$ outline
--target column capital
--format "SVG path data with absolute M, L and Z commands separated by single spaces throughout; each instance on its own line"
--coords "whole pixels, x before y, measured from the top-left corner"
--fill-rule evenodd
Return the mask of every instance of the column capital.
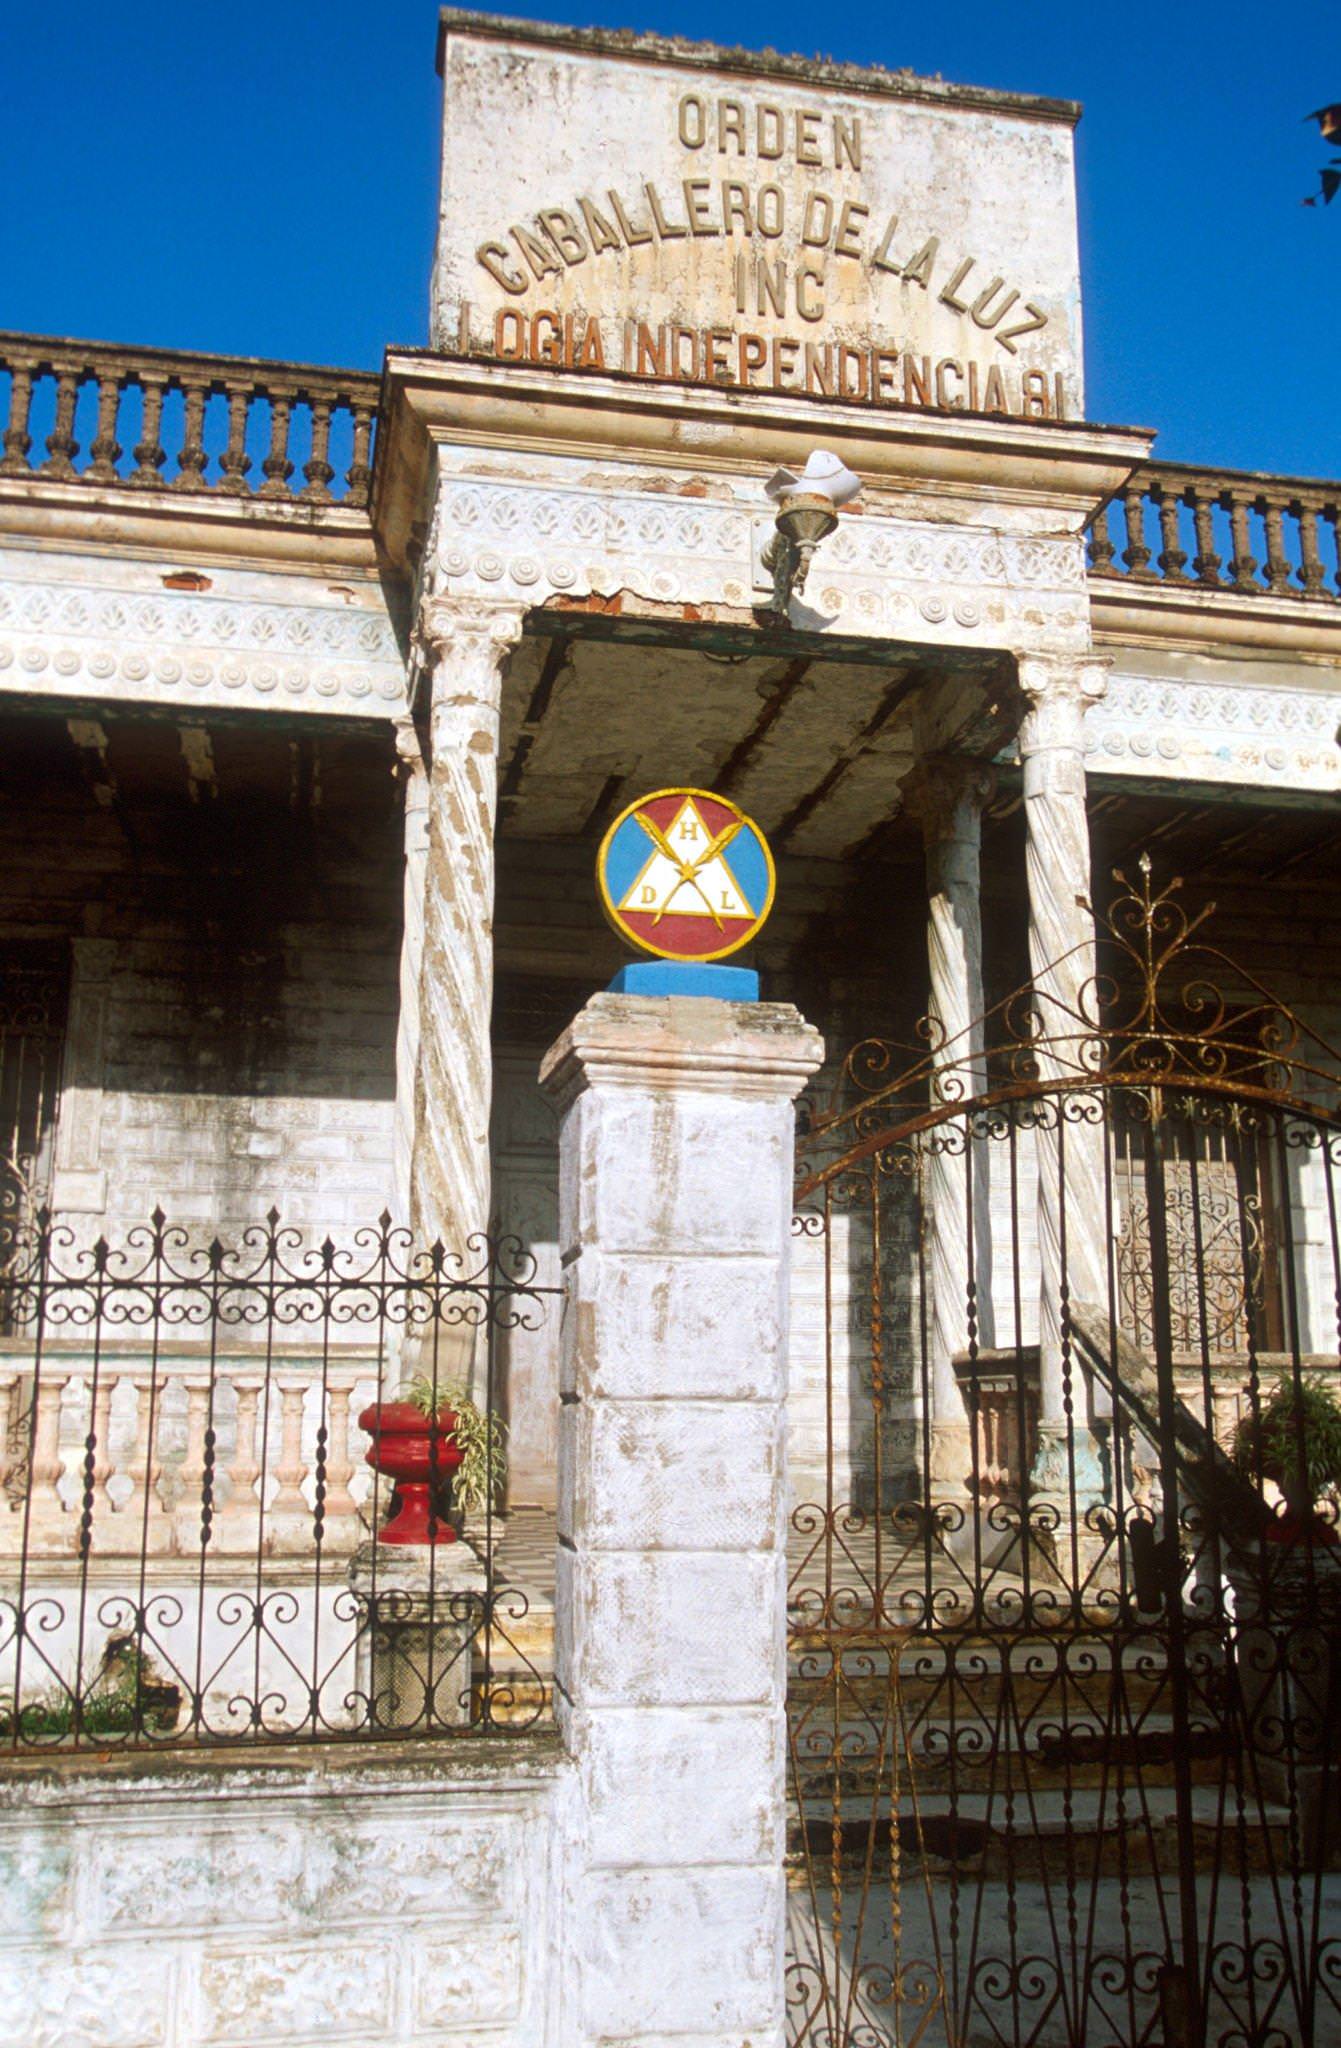
M 77 936 L 71 941 L 74 960 L 80 983 L 105 982 L 112 977 L 120 948 L 116 941 L 95 936 Z
M 520 603 L 438 593 L 425 596 L 419 607 L 413 634 L 415 665 L 432 676 L 434 698 L 438 696 L 438 672 L 447 669 L 451 679 L 449 686 L 452 695 L 495 696 L 503 662 L 521 638 L 527 607 Z
M 1114 657 L 1106 655 L 1049 655 L 1019 655 L 1017 667 L 1019 689 L 1033 707 L 1050 700 L 1074 702 L 1085 708 L 1105 695 Z
M 990 764 L 974 757 L 948 754 L 927 754 L 921 758 L 900 785 L 905 811 L 921 823 L 928 847 L 947 839 L 978 836 L 980 813 L 995 791 L 996 777 Z
M 492 601 L 470 596 L 457 596 L 439 593 L 426 596 L 420 604 L 415 631 L 416 643 L 428 660 L 436 664 L 454 653 L 469 654 L 492 652 L 495 660 L 500 661 L 520 639 L 527 606 L 507 600 Z
M 1057 749 L 1081 750 L 1083 719 L 1088 709 L 1105 695 L 1112 658 L 1107 656 L 1020 656 L 1018 660 L 1018 685 L 1024 708 L 1018 739 L 1021 757 Z
M 541 1067 L 540 1085 L 561 1110 L 588 1087 L 676 1090 L 792 1101 L 823 1062 L 823 1039 L 790 1003 L 733 1004 L 705 998 L 625 996 L 606 992 L 593 996 L 548 1053 Z

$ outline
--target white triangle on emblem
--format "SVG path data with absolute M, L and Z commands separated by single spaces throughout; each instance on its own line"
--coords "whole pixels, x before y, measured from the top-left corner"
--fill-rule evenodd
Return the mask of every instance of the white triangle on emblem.
M 755 915 L 721 854 L 709 853 L 715 837 L 691 799 L 685 800 L 663 837 L 668 852 L 657 846 L 625 895 L 618 908 L 661 917 L 670 914 L 719 919 L 748 919 Z

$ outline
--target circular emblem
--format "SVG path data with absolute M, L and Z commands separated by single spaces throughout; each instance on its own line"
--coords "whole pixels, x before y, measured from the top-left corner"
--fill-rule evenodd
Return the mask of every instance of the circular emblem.
M 720 959 L 744 947 L 762 927 L 772 908 L 776 882 L 772 856 L 762 832 L 735 804 L 712 793 L 688 787 L 651 792 L 626 808 L 608 829 L 598 854 L 597 874 L 603 909 L 616 930 L 641 951 L 673 961 L 698 962 Z

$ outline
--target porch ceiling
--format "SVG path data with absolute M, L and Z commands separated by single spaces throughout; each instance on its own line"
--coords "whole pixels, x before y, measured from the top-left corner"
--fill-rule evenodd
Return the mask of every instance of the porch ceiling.
M 242 722 L 157 719 L 129 716 L 56 715 L 46 710 L 0 715 L 0 802 L 94 803 L 138 839 L 158 821 L 221 806 L 248 809 L 259 831 L 265 815 L 275 813 L 337 825 L 394 820 L 399 805 L 391 735 L 278 731 Z
M 899 783 L 913 762 L 915 725 L 934 717 L 938 744 L 989 756 L 1005 736 L 1008 721 L 995 709 L 1001 671 L 991 666 L 966 667 L 910 650 L 890 649 L 883 660 L 839 660 L 792 649 L 766 653 L 735 651 L 705 638 L 693 644 L 636 644 L 577 633 L 525 640 L 512 657 L 504 689 L 499 826 L 503 835 L 536 840 L 593 838 L 627 802 L 651 788 L 684 782 L 728 794 L 759 820 L 779 851 L 815 858 L 836 858 L 855 854 L 899 809 Z

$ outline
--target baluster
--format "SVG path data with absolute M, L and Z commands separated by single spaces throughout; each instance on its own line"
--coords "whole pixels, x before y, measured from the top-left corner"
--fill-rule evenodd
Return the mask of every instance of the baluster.
M 46 440 L 48 459 L 42 466 L 40 474 L 71 479 L 76 475 L 73 458 L 79 451 L 79 444 L 74 436 L 75 411 L 83 372 L 73 368 L 62 368 L 57 373 L 56 409 L 53 430 Z
M 226 1514 L 221 1525 L 221 1539 L 228 1548 L 237 1551 L 255 1551 L 258 1539 L 258 1520 L 262 1511 L 256 1490 L 260 1469 L 257 1453 L 257 1425 L 260 1393 L 263 1382 L 260 1378 L 235 1377 L 233 1382 L 236 1395 L 236 1446 L 230 1474 L 230 1490 Z
M 1180 497 L 1176 487 L 1172 488 L 1161 478 L 1153 482 L 1151 494 L 1158 509 L 1161 543 L 1158 566 L 1165 579 L 1171 582 L 1184 582 L 1191 580 L 1186 576 L 1187 552 L 1182 548 L 1179 519 Z
M 229 1505 L 235 1514 L 251 1522 L 256 1514 L 256 1482 L 260 1477 L 260 1459 L 256 1454 L 256 1412 L 260 1406 L 261 1380 L 234 1379 L 233 1384 L 237 1393 L 237 1449 L 233 1454 L 233 1469 L 229 1475 Z
M 1127 534 L 1127 545 L 1121 556 L 1131 576 L 1139 580 L 1156 580 L 1154 571 L 1150 569 L 1151 551 L 1146 543 L 1144 491 L 1140 484 L 1128 484 L 1121 493 Z
M 303 465 L 303 474 L 307 481 L 304 490 L 299 494 L 305 501 L 328 502 L 331 498 L 329 486 L 335 472 L 328 459 L 329 441 L 331 428 L 333 400 L 314 398 L 311 402 L 312 430 L 312 445 L 310 459 Z
M 243 496 L 248 490 L 246 478 L 251 466 L 245 447 L 247 421 L 254 387 L 249 383 L 229 382 L 225 387 L 228 400 L 227 444 L 221 462 L 221 475 L 218 487 L 221 492 Z
M 105 1369 L 100 1372 L 96 1396 L 92 1410 L 90 1435 L 86 1448 L 86 1487 L 89 1511 L 94 1517 L 101 1508 L 111 1509 L 112 1503 L 107 1488 L 113 1469 L 109 1444 L 111 1407 L 116 1381 L 110 1372 Z
M 1301 543 L 1302 565 L 1301 577 L 1304 597 L 1312 599 L 1321 598 L 1326 594 L 1326 573 L 1319 548 L 1318 521 L 1322 508 L 1321 500 L 1311 497 L 1298 499 L 1293 507 L 1298 521 Z
M 978 1487 L 980 1500 L 990 1499 L 994 1493 L 994 1420 L 992 1390 L 979 1382 L 976 1425 L 978 1437 Z
M 86 472 L 86 477 L 103 482 L 119 481 L 116 465 L 123 451 L 116 439 L 117 421 L 124 386 L 121 373 L 110 369 L 96 375 L 98 403 L 95 437 L 90 448 L 91 459 Z
M 1332 533 L 1333 553 L 1337 563 L 1337 572 L 1334 580 L 1338 591 L 1341 592 L 1341 501 L 1333 501 L 1324 508 L 1322 516 L 1329 522 Z
M 8 420 L 3 439 L 3 456 L 0 460 L 0 474 L 27 474 L 30 467 L 28 457 L 32 443 L 28 430 L 36 365 L 32 360 L 20 359 L 10 362 L 11 386 Z
M 171 487 L 184 493 L 205 490 L 204 474 L 208 459 L 203 440 L 204 418 L 209 389 L 208 383 L 194 381 L 182 384 L 184 399 L 183 445 L 178 460 L 178 473 Z
M 1249 521 L 1251 500 L 1229 486 L 1220 500 L 1229 510 L 1232 546 L 1229 570 L 1235 589 L 1245 593 L 1258 593 L 1262 587 L 1257 575 L 1258 563 L 1252 554 Z
M 324 1498 L 322 1504 L 324 1547 L 345 1550 L 353 1547 L 360 1532 L 357 1507 L 349 1487 L 353 1469 L 349 1448 L 351 1389 L 338 1386 L 328 1392 L 328 1437 L 326 1449 Z
M 207 1378 L 187 1382 L 186 1448 L 180 1475 L 180 1491 L 176 1505 L 176 1548 L 180 1555 L 197 1556 L 202 1548 L 202 1526 L 210 1517 L 213 1470 L 212 1446 L 208 1442 L 209 1383 Z
M 174 1547 L 176 1512 L 184 1491 L 186 1471 L 185 1457 L 169 1461 L 162 1456 L 162 1433 L 167 1421 L 170 1400 L 175 1406 L 176 1390 L 184 1388 L 185 1382 L 178 1376 L 160 1381 L 158 1401 L 160 1417 L 156 1442 L 153 1447 L 155 1482 L 155 1489 L 160 1506 L 174 1526 Z
M 19 1377 L 17 1372 L 9 1371 L 0 1374 L 0 1497 L 6 1496 L 12 1480 L 20 1468 L 21 1461 L 17 1439 L 18 1423 L 16 1412 Z
M 161 1426 L 162 1380 L 156 1383 L 152 1374 L 140 1372 L 132 1376 L 135 1398 L 135 1437 L 128 1467 L 134 1488 L 122 1512 L 133 1513 L 134 1520 L 144 1530 L 141 1540 L 146 1553 L 169 1549 L 171 1532 L 163 1517 L 161 1496 L 162 1464 L 157 1441 Z M 156 1413 L 151 1417 L 151 1393 L 155 1400 Z
M 1284 530 L 1284 516 L 1288 502 L 1283 498 L 1267 495 L 1259 501 L 1264 517 L 1266 538 L 1268 587 L 1273 594 L 1287 595 L 1293 592 L 1293 569 L 1287 551 Z
M 143 373 L 137 377 L 143 399 L 139 438 L 132 452 L 138 466 L 128 480 L 135 486 L 159 486 L 166 453 L 160 441 L 162 411 L 169 381 L 166 377 Z
M 373 404 L 355 404 L 353 410 L 354 426 L 351 464 L 347 474 L 347 503 L 360 508 L 368 503 L 371 474 L 370 451 L 375 413 Z
M 1116 554 L 1109 523 L 1109 506 L 1105 503 L 1095 516 L 1090 525 L 1090 566 L 1093 573 L 1102 574 L 1112 573 L 1111 566 Z
M 305 1398 L 311 1379 L 288 1377 L 278 1382 L 281 1399 L 281 1436 L 279 1457 L 275 1469 L 277 1491 L 266 1512 L 269 1549 L 292 1552 L 301 1549 L 310 1524 L 311 1513 L 302 1491 L 305 1468 L 302 1445 Z
M 269 392 L 271 413 L 269 448 L 261 466 L 267 480 L 260 488 L 259 495 L 266 498 L 284 498 L 290 495 L 288 482 L 294 467 L 287 455 L 294 393 L 290 390 L 276 389 Z
M 1001 1417 L 1002 1443 L 1002 1464 L 1004 1476 L 1004 1491 L 1018 1500 L 1023 1492 L 1023 1467 L 1017 1404 L 1019 1391 L 1013 1382 L 1003 1390 Z
M 69 1527 L 64 1521 L 66 1511 L 59 1492 L 59 1483 L 64 1473 L 64 1455 L 60 1441 L 64 1394 L 72 1382 L 71 1375 L 49 1376 L 43 1374 L 33 1396 L 36 1406 L 35 1424 L 30 1417 L 32 1449 L 29 1483 L 34 1527 L 53 1523 L 59 1527 Z
M 1198 581 L 1205 585 L 1219 588 L 1223 585 L 1220 574 L 1221 558 L 1216 551 L 1213 518 L 1213 509 L 1216 502 L 1215 494 L 1203 491 L 1194 481 L 1186 487 L 1185 500 L 1193 509 L 1197 551 L 1192 565 Z

